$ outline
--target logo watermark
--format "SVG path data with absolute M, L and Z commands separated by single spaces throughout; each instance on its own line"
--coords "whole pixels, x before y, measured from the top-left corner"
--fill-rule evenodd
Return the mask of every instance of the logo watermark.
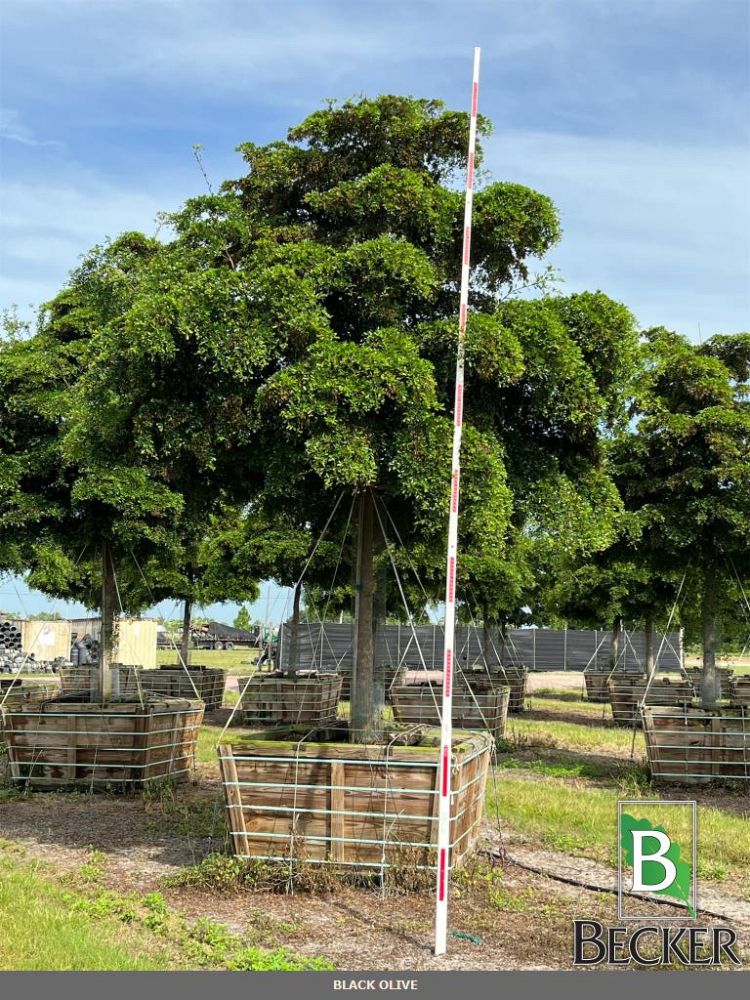
M 691 800 L 618 800 L 617 809 L 617 916 L 624 925 L 611 927 L 595 919 L 574 920 L 573 965 L 579 967 L 603 964 L 625 966 L 634 963 L 643 966 L 704 966 L 741 965 L 736 950 L 737 934 L 730 926 L 668 926 L 679 921 L 696 921 L 698 908 L 697 883 L 697 803 Z M 671 909 L 655 917 L 653 902 L 672 903 Z
M 618 918 L 624 920 L 641 920 L 649 916 L 639 905 L 649 894 L 668 897 L 676 906 L 684 908 L 684 914 L 670 915 L 669 920 L 695 920 L 697 905 L 697 805 L 694 800 L 620 800 L 617 810 L 618 852 L 617 908 Z M 679 841 L 674 832 L 677 825 L 682 832 Z

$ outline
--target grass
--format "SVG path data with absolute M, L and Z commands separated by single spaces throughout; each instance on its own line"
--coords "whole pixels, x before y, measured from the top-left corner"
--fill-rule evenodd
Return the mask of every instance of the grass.
M 35 970 L 58 971 L 85 970 L 133 971 L 156 970 L 160 971 L 187 967 L 165 944 L 156 940 L 148 930 L 137 926 L 124 926 L 122 922 L 107 916 L 96 916 L 71 909 L 69 895 L 59 887 L 40 877 L 29 867 L 13 863 L 5 859 L 0 865 L 0 912 L 2 916 L 2 947 L 0 951 L 0 971 L 28 971 Z
M 499 754 L 499 768 L 507 770 L 519 770 L 531 776 L 539 775 L 547 777 L 566 779 L 589 779 L 595 781 L 602 781 L 611 780 L 613 776 L 612 767 L 601 763 L 562 758 L 552 759 L 539 758 L 527 761 L 511 756 L 504 758 Z M 638 772 L 638 765 L 629 765 L 623 764 L 622 770 Z
M 506 768 L 500 768 L 497 782 L 489 782 L 486 806 L 487 816 L 500 815 L 512 828 L 548 848 L 612 864 L 616 862 L 615 816 L 617 799 L 633 795 L 634 789 L 619 787 L 605 788 L 566 783 L 551 776 L 541 776 L 535 781 L 509 775 Z M 698 804 L 699 874 L 702 878 L 724 880 L 732 874 L 746 880 L 750 864 L 750 839 L 747 819 L 724 812 L 720 809 Z M 662 794 L 640 786 L 635 791 L 638 798 L 659 798 Z M 690 835 L 677 824 L 675 837 Z
M 248 674 L 253 668 L 259 654 L 257 649 L 236 648 L 231 650 L 208 650 L 194 649 L 190 651 L 189 664 L 202 665 L 224 669 L 233 674 Z M 173 649 L 159 649 L 157 653 L 157 666 L 179 663 L 179 658 Z
M 542 696 L 533 693 L 528 700 L 529 707 L 533 711 L 572 713 L 581 714 L 596 719 L 607 721 L 611 721 L 611 710 L 609 704 L 583 701 L 578 698 L 569 698 Z
M 230 743 L 237 740 L 241 735 L 235 727 L 229 727 L 223 737 L 221 737 L 224 726 L 204 724 L 200 728 L 196 749 L 196 762 L 202 764 L 213 764 L 218 766 L 216 747 L 220 740 L 225 743 Z
M 30 865 L 4 860 L 0 864 L 0 911 L 3 917 L 2 946 L 0 953 L 0 971 L 132 971 L 188 969 L 225 969 L 235 971 L 282 971 L 329 970 L 334 967 L 327 958 L 300 956 L 281 946 L 269 949 L 232 932 L 227 926 L 205 917 L 192 921 L 170 907 L 160 893 L 123 894 L 101 888 L 102 867 L 98 852 L 92 852 L 90 859 L 78 872 L 61 877 L 49 871 L 46 878 Z
M 556 748 L 584 753 L 591 753 L 629 757 L 633 743 L 633 731 L 629 729 L 599 727 L 563 721 L 544 721 L 510 717 L 506 729 L 505 747 L 518 748 L 539 746 Z M 644 756 L 645 752 L 645 745 L 642 731 L 636 731 L 634 747 L 636 757 Z
M 582 703 L 582 691 L 584 690 L 583 685 L 580 690 L 576 691 L 564 688 L 539 688 L 529 694 L 529 698 L 536 700 L 537 698 L 554 699 L 561 701 L 569 702 Z

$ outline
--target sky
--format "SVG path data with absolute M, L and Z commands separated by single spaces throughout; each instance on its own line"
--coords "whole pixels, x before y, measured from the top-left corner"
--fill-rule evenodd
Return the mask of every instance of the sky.
M 24 317 L 59 289 L 82 252 L 128 228 L 157 233 L 157 214 L 206 189 L 192 150 L 200 142 L 204 167 L 212 184 L 241 175 L 240 141 L 271 142 L 329 98 L 388 92 L 439 98 L 461 110 L 468 104 L 473 45 L 482 46 L 480 111 L 494 121 L 494 134 L 485 144 L 485 168 L 497 179 L 526 184 L 550 196 L 560 210 L 564 239 L 549 259 L 561 276 L 563 292 L 599 289 L 629 306 L 643 328 L 662 324 L 696 339 L 750 327 L 750 3 L 746 0 L 417 0 L 289 0 L 274 4 L 249 0 L 1 0 L 0 5 L 0 138 L 2 142 L 0 226 L 0 307 L 16 306 Z M 43 597 L 0 581 L 0 608 L 20 611 L 16 588 L 29 613 L 50 606 Z M 278 588 L 268 587 L 268 602 L 281 610 L 287 601 Z M 253 613 L 264 617 L 266 592 Z M 210 610 L 231 619 L 234 608 Z

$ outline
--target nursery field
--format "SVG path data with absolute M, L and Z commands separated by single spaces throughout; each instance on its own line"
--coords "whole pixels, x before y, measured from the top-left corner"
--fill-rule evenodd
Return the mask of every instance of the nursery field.
M 431 954 L 433 907 L 431 880 L 412 870 L 387 876 L 385 885 L 352 885 L 322 870 L 301 868 L 292 890 L 286 871 L 272 866 L 240 864 L 226 853 L 226 830 L 215 748 L 229 714 L 226 708 L 208 715 L 200 736 L 193 780 L 175 790 L 165 787 L 140 796 L 68 793 L 21 794 L 6 783 L 0 793 L 0 911 L 6 928 L 0 968 L 95 969 L 193 968 L 214 969 L 453 969 L 570 968 L 571 921 L 578 916 L 614 920 L 615 809 L 618 798 L 660 797 L 649 782 L 641 733 L 612 726 L 608 707 L 585 702 L 566 676 L 533 676 L 529 711 L 510 720 L 488 785 L 484 837 L 475 860 L 455 873 L 448 958 L 437 960 Z M 727 787 L 670 787 L 669 797 L 699 800 L 699 896 L 702 922 L 732 923 L 746 942 L 750 933 L 750 795 Z M 672 907 L 649 905 L 662 916 Z M 230 738 L 244 731 L 232 725 Z
M 191 650 L 189 660 L 190 665 L 203 665 L 211 667 L 224 669 L 232 673 L 246 673 L 257 661 L 260 652 L 256 649 L 242 649 L 236 648 L 231 650 Z M 169 665 L 179 662 L 174 650 L 168 649 L 159 649 L 157 653 L 157 665 Z

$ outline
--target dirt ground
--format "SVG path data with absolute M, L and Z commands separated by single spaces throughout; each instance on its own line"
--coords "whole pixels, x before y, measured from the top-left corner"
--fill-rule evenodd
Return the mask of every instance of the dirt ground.
M 527 690 L 530 695 L 542 689 L 564 690 L 579 693 L 586 687 L 582 671 L 539 671 L 528 673 Z
M 617 923 L 614 870 L 596 862 L 545 849 L 509 826 L 486 824 L 477 862 L 456 875 L 451 892 L 449 956 L 437 959 L 432 954 L 434 897 L 431 891 L 407 892 L 387 881 L 385 889 L 340 885 L 324 893 L 255 891 L 198 886 L 168 886 L 164 881 L 225 847 L 224 804 L 215 764 L 199 764 L 192 781 L 163 797 L 43 792 L 0 796 L 0 851 L 12 847 L 14 859 L 36 862 L 53 879 L 64 873 L 75 876 L 90 861 L 92 848 L 102 855 L 100 880 L 94 888 L 129 893 L 161 892 L 169 904 L 189 918 L 208 917 L 225 924 L 251 944 L 271 948 L 284 946 L 301 955 L 329 958 L 340 970 L 416 971 L 434 969 L 571 969 L 572 920 L 593 917 L 611 925 Z M 750 945 L 750 904 L 731 884 L 724 882 L 700 891 L 701 924 L 730 922 Z M 519 764 L 575 758 L 620 769 L 628 747 L 609 756 L 524 745 L 522 740 L 511 752 Z M 528 690 L 531 696 L 545 688 L 581 694 L 583 681 L 581 672 L 531 673 Z M 720 789 L 701 791 L 701 801 L 732 813 L 746 815 L 746 802 Z M 606 728 L 610 726 L 574 704 L 558 704 L 553 718 Z M 544 722 L 551 710 L 533 698 L 524 720 Z M 646 903 L 645 911 L 661 917 L 675 912 L 671 906 Z M 230 712 L 228 708 L 205 717 L 213 726 L 224 724 Z M 514 770 L 515 779 L 537 780 L 532 773 Z M 228 690 L 236 686 L 236 678 L 228 678 Z
M 512 831 L 487 826 L 479 863 L 460 874 L 453 887 L 450 921 L 452 933 L 448 956 L 437 960 L 431 953 L 434 898 L 430 892 L 410 893 L 395 889 L 339 887 L 332 893 L 321 895 L 164 886 L 164 878 L 200 860 L 218 845 L 209 832 L 221 828 L 222 810 L 218 780 L 210 767 L 203 767 L 196 781 L 183 787 L 167 805 L 138 798 L 62 793 L 37 793 L 0 802 L 0 836 L 23 850 L 21 857 L 49 866 L 49 871 L 73 873 L 89 860 L 91 847 L 104 854 L 101 888 L 140 893 L 161 891 L 169 904 L 190 918 L 209 917 L 246 936 L 251 943 L 273 948 L 283 945 L 300 954 L 327 957 L 341 970 L 505 969 L 570 969 L 572 919 L 595 916 L 609 923 L 617 922 L 612 870 L 561 854 L 542 852 Z M 732 921 L 750 942 L 750 904 L 728 893 L 714 893 L 710 900 L 713 916 L 703 913 L 701 923 Z M 577 874 L 590 888 L 574 886 L 560 880 Z M 661 916 L 672 908 L 649 904 L 646 909 Z M 496 855 L 506 849 L 510 859 L 502 865 Z

